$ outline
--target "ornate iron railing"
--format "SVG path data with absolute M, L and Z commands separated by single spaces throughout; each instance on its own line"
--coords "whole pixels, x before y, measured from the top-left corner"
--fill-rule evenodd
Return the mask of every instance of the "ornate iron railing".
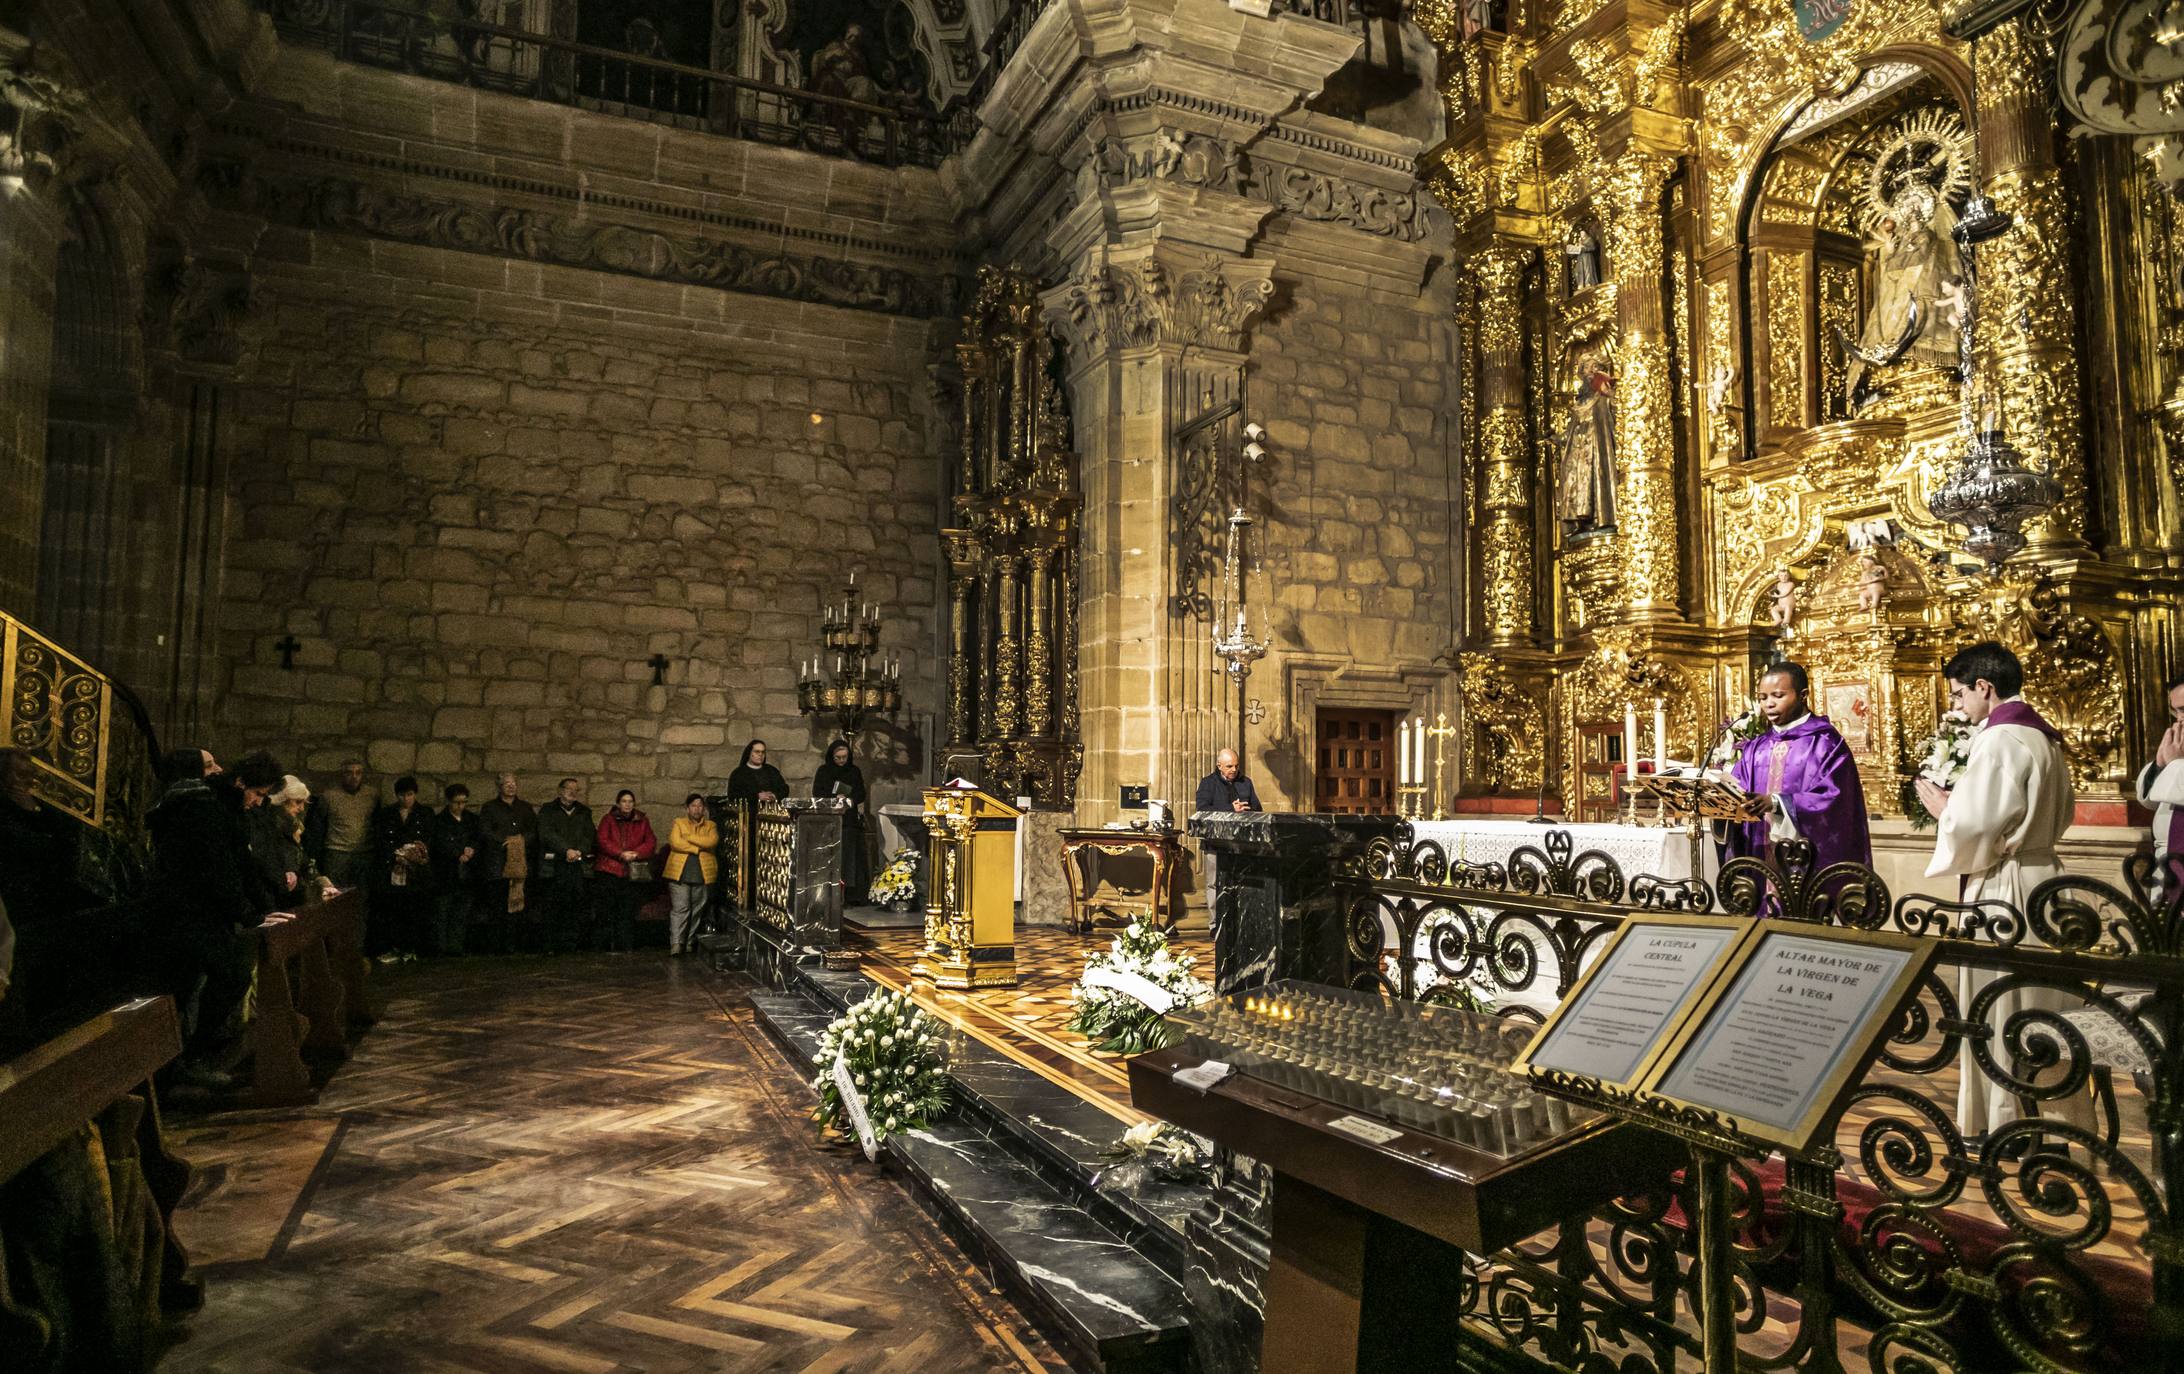
M 90 828 L 80 851 L 84 886 L 111 901 L 128 893 L 141 875 L 150 844 L 145 823 L 155 785 L 153 729 L 139 700 L 122 685 L 20 621 L 0 611 L 0 700 L 7 702 L 7 743 L 28 753 L 36 767 L 36 793 Z
M 1998 902 L 1959 903 L 1912 895 L 1893 902 L 1878 875 L 1852 864 L 1813 874 L 1792 854 L 1781 869 L 1748 858 L 1726 864 L 1719 885 L 1627 877 L 1607 855 L 1573 852 L 1568 832 L 1552 831 L 1502 865 L 1451 864 L 1432 843 L 1375 842 L 1342 885 L 1352 985 L 1425 998 L 1568 991 L 1588 957 L 1635 910 L 1714 910 L 1897 931 L 1941 943 L 1935 968 L 1815 1155 L 1740 1162 L 1736 1169 L 1734 1272 L 1740 1363 L 1745 1370 L 2044 1371 L 2184 1369 L 2184 1230 L 2170 1210 L 2171 1187 L 2184 1154 L 2184 948 L 2184 859 L 2158 889 L 2151 859 L 2132 859 L 2119 886 L 2069 875 L 2041 884 L 2020 911 Z M 1682 1176 L 1495 1255 L 1475 1257 L 1461 1307 L 1471 1328 L 1563 1368 L 1653 1374 L 1700 1369 L 1695 1273 L 1685 1224 L 1696 1204 Z M 1983 1132 L 1958 1117 L 1962 1084 L 2016 1108 L 2017 1118 Z
M 961 141 L 955 124 L 929 111 L 881 104 L 759 81 L 709 69 L 574 41 L 569 38 L 373 0 L 258 0 L 287 40 L 325 48 L 344 60 L 534 99 L 891 166 L 936 166 Z

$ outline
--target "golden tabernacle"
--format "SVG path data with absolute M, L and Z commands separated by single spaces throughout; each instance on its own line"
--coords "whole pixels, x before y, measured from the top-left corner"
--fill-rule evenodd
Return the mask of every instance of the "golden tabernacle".
M 2082 794 L 2109 795 L 2154 739 L 2160 682 L 2179 636 L 2177 477 L 2184 477 L 2184 393 L 2176 376 L 2184 297 L 2175 136 L 2101 137 L 2177 104 L 2144 50 L 2086 39 L 2091 4 L 2059 23 L 2017 7 L 1731 2 L 1419 5 L 1416 16 L 1439 49 L 1449 138 L 1434 154 L 1433 182 L 1472 269 L 1460 305 L 1467 498 L 1475 546 L 1458 663 L 1475 780 L 1527 792 L 1547 773 L 1575 790 L 1603 768 L 1624 704 L 1665 698 L 1671 738 L 1698 751 L 1748 697 L 1755 667 L 1784 654 L 1810 667 L 1813 705 L 1845 733 L 1877 813 L 1899 816 L 1907 755 L 1936 725 L 1940 662 L 1965 642 L 1998 638 L 2025 659 L 2028 698 L 2065 733 Z
M 1014 986 L 1017 980 L 1015 961 L 1015 831 L 1022 812 L 982 792 L 944 786 L 925 789 L 924 820 L 930 834 L 925 946 L 914 971 L 940 987 L 958 989 Z

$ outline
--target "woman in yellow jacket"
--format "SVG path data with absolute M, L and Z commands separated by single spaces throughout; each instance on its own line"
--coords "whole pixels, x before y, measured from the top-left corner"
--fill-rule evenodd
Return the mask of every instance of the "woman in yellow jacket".
M 686 814 L 673 820 L 663 874 L 669 886 L 671 908 L 670 941 L 671 956 L 684 955 L 706 908 L 717 871 L 718 827 L 708 816 L 703 795 L 694 792 L 686 799 Z

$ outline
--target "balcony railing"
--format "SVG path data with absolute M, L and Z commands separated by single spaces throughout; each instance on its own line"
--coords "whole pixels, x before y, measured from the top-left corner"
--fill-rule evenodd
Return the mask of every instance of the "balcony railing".
M 287 40 L 324 48 L 344 60 L 564 105 L 889 166 L 935 166 L 961 142 L 956 125 L 930 112 L 788 87 L 498 24 L 437 14 L 374 0 L 259 0 Z

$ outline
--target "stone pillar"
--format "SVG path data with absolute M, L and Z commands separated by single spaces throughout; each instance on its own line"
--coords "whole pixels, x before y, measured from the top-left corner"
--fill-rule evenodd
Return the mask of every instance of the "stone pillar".
M 1481 509 L 1481 575 L 1485 631 L 1491 644 L 1504 646 L 1528 643 L 1533 631 L 1532 486 L 1527 437 L 1523 337 L 1522 275 L 1532 250 L 1516 243 L 1499 241 L 1470 260 L 1479 284 L 1480 420 L 1476 457 Z
M 2049 94 L 2055 58 L 2051 48 L 2018 18 L 1987 33 L 1976 45 L 1979 135 L 1985 188 L 1998 210 L 2015 218 L 2009 231 L 1978 248 L 1978 324 L 1985 385 L 2000 403 L 2003 430 L 2037 467 L 2045 467 L 2063 486 L 2064 498 L 2054 513 L 2026 528 L 2033 550 L 2051 553 L 2083 551 L 2087 512 L 2083 409 L 2080 400 L 2075 299 L 2069 260 L 2073 245 L 2067 185 L 2054 156 Z
M 1087 630 L 1079 651 L 1080 727 L 1086 759 L 1078 793 L 1080 821 L 1117 816 L 1119 786 L 1146 783 L 1155 797 L 1184 800 L 1223 740 L 1219 717 L 1228 700 L 1210 650 L 1212 625 L 1171 608 L 1175 553 L 1170 527 L 1178 428 L 1208 404 L 1236 394 L 1243 366 L 1242 335 L 1271 293 L 1272 261 L 1162 241 L 1156 246 L 1091 244 L 1070 281 L 1045 294 L 1050 313 L 1067 344 L 1085 510 L 1108 513 L 1081 529 L 1080 612 Z M 1267 211 L 1256 205 L 1245 212 L 1254 227 Z
M 1607 210 L 1604 226 L 1609 264 L 1617 294 L 1617 349 L 1614 378 L 1616 466 L 1621 485 L 1616 494 L 1616 541 L 1622 556 L 1620 603 L 1628 619 L 1669 620 L 1680 616 L 1680 573 L 1669 340 L 1661 285 L 1665 271 L 1662 195 L 1673 162 L 1667 157 L 1633 146 L 1605 166 L 1598 184 Z

